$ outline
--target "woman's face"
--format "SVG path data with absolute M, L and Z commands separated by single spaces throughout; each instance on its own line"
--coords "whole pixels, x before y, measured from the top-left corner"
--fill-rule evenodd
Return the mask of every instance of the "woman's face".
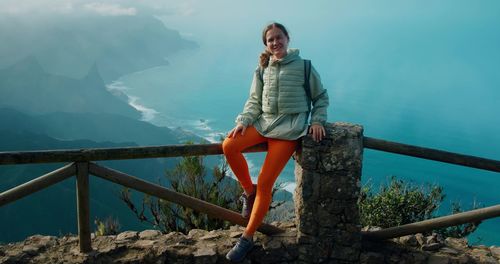
M 271 53 L 275 59 L 280 59 L 287 55 L 287 51 L 289 39 L 286 36 L 279 28 L 275 27 L 272 28 L 266 32 L 266 46 L 267 48 Z

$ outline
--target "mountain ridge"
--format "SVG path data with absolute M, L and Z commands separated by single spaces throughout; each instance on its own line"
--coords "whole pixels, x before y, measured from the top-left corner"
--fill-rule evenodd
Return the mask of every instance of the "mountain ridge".
M 134 72 L 154 67 L 168 64 L 166 58 L 183 49 L 197 49 L 198 43 L 182 38 L 179 32 L 168 28 L 158 19 L 153 16 L 144 15 L 120 17 L 89 16 L 62 16 L 40 19 L 18 21 L 20 18 L 10 16 L 0 17 L 0 37 L 4 45 L 0 45 L 0 68 L 5 68 L 28 56 L 33 56 L 40 61 L 41 66 L 50 74 L 65 76 L 78 79 L 84 77 L 95 64 L 105 83 L 109 84 L 121 76 Z M 35 45 L 28 45 L 28 43 L 35 43 Z
M 6 107 L 33 114 L 56 112 L 58 111 L 75 112 L 112 113 L 128 116 L 139 119 L 140 114 L 137 110 L 113 95 L 106 89 L 103 80 L 99 76 L 94 67 L 87 76 L 81 79 L 73 79 L 68 77 L 49 74 L 41 67 L 36 58 L 30 56 L 17 63 L 0 71 L 0 107 Z

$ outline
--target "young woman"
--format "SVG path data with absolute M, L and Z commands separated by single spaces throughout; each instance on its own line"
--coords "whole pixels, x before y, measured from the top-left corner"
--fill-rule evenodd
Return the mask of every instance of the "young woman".
M 310 99 L 305 87 L 306 73 L 304 60 L 299 56 L 299 49 L 288 49 L 289 37 L 287 30 L 282 24 L 272 23 L 263 29 L 262 38 L 266 50 L 260 55 L 260 64 L 254 75 L 249 98 L 246 103 L 243 111 L 236 119 L 236 125 L 229 133 L 223 144 L 223 150 L 230 167 L 244 189 L 242 196 L 243 205 L 242 216 L 250 220 L 241 238 L 226 256 L 230 261 L 241 262 L 254 245 L 253 236 L 268 211 L 272 197 L 272 188 L 277 178 L 296 148 L 298 139 L 310 132 L 315 141 L 320 141 L 325 135 L 324 125 L 327 119 L 328 96 L 326 90 L 322 86 L 318 73 L 311 66 L 309 78 Z M 247 163 L 241 152 L 246 148 L 264 142 L 268 143 L 268 151 L 256 185 L 252 183 Z M 308 119 L 310 109 L 311 113 L 310 128 Z M 312 101 L 312 109 L 309 108 Z

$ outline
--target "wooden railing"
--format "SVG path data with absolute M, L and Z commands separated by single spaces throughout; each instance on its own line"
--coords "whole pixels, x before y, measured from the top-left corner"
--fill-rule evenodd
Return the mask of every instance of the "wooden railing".
M 139 147 L 96 149 L 35 151 L 12 152 L 0 152 L 0 165 L 15 164 L 70 162 L 70 164 L 6 191 L 0 194 L 0 206 L 5 205 L 41 190 L 75 175 L 77 182 L 77 204 L 79 245 L 81 253 L 92 251 L 91 244 L 89 190 L 89 175 L 93 175 L 118 184 L 131 188 L 158 198 L 170 201 L 206 214 L 212 217 L 228 221 L 234 224 L 245 226 L 248 220 L 243 218 L 240 214 L 232 211 L 174 191 L 127 174 L 98 165 L 90 161 L 103 160 L 134 159 L 187 156 L 222 154 L 221 144 L 201 144 L 199 145 L 179 145 L 173 146 Z M 276 227 L 268 224 L 263 224 L 258 229 L 261 233 L 273 235 L 284 231 Z M 258 145 L 246 150 L 246 152 L 263 151 L 267 149 L 267 145 Z
M 469 167 L 491 171 L 496 172 L 500 172 L 500 161 L 461 154 L 417 146 L 404 144 L 378 139 L 368 137 L 364 137 L 363 142 L 364 147 L 366 148 L 410 156 L 447 163 Z
M 365 148 L 394 153 L 442 162 L 496 172 L 500 172 L 500 161 L 455 153 L 439 150 L 392 142 L 368 137 L 364 137 L 363 143 Z M 376 231 L 362 232 L 364 237 L 372 239 L 387 239 L 412 234 L 424 232 L 444 227 L 454 226 L 469 223 L 478 222 L 483 220 L 500 216 L 500 205 L 490 206 L 491 207 L 482 208 L 447 216 L 435 218 L 418 222 Z
M 218 155 L 222 154 L 221 144 L 202 144 L 198 145 L 186 145 L 92 149 L 9 152 L 0 152 L 0 165 L 15 164 L 72 162 L 61 168 L 6 191 L 0 193 L 0 207 L 41 190 L 75 175 L 77 180 L 77 198 L 79 245 L 82 252 L 91 252 L 89 201 L 89 175 L 93 175 L 124 186 L 135 189 L 144 193 L 182 205 L 207 214 L 212 217 L 222 219 L 238 225 L 246 225 L 247 221 L 238 213 L 174 191 L 121 172 L 97 165 L 91 161 L 155 158 L 204 155 Z M 438 150 L 408 145 L 371 138 L 364 137 L 364 147 L 372 149 L 417 157 L 486 170 L 500 172 L 500 161 L 470 156 Z M 500 216 L 500 205 L 494 206 L 406 225 L 377 231 L 363 232 L 363 236 L 374 239 L 385 239 L 419 232 L 423 232 L 437 228 L 478 221 Z M 271 225 L 263 224 L 258 230 L 266 234 L 273 234 L 284 231 Z M 266 150 L 268 146 L 261 144 L 245 150 L 248 152 L 257 152 Z

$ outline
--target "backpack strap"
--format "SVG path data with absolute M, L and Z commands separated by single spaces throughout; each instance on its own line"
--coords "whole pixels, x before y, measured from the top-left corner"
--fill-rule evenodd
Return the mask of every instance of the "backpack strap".
M 304 60 L 304 87 L 307 98 L 308 110 L 310 113 L 311 109 L 312 98 L 311 94 L 310 83 L 311 65 L 311 61 L 309 60 Z
M 261 66 L 259 66 L 258 71 L 259 78 L 262 83 L 264 83 L 263 79 L 264 71 L 265 68 Z

